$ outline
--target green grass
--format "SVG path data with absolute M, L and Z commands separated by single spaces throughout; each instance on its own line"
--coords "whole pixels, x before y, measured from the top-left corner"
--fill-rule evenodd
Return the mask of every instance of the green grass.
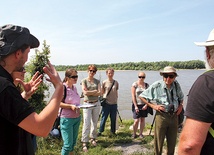
M 146 152 L 135 152 L 131 155 L 147 155 L 154 154 L 153 149 L 154 148 L 153 143 L 153 135 L 151 136 L 147 135 L 142 139 L 139 138 L 135 139 L 131 139 L 132 131 L 128 128 L 133 124 L 133 120 L 123 120 L 123 123 L 120 122 L 118 131 L 117 132 L 116 136 L 111 134 L 109 124 L 110 126 L 109 118 L 106 123 L 105 131 L 103 132 L 101 136 L 97 138 L 97 145 L 98 146 L 94 147 L 89 144 L 88 147 L 88 152 L 84 153 L 82 150 L 81 136 L 82 130 L 82 122 L 81 124 L 79 132 L 77 144 L 76 144 L 74 152 L 75 155 L 122 155 L 122 151 L 121 149 L 117 150 L 114 148 L 117 146 L 127 145 L 131 145 L 134 143 L 141 145 L 145 148 Z M 45 138 L 39 137 L 37 137 L 38 151 L 37 149 L 36 155 L 60 155 L 61 151 L 62 144 L 62 140 L 60 139 L 54 139 L 50 137 Z M 147 123 L 145 130 L 149 133 L 150 127 L 149 123 L 148 125 Z M 98 126 L 99 128 L 99 124 L 98 122 Z M 134 149 L 136 148 L 131 148 Z

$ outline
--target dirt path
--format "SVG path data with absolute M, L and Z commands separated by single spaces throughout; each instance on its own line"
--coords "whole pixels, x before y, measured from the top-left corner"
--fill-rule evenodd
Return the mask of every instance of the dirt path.
M 114 147 L 114 150 L 122 151 L 124 153 L 121 155 L 131 155 L 135 153 L 151 153 L 154 151 L 152 150 L 147 148 L 142 144 L 142 140 L 140 139 L 134 139 L 131 143 L 125 144 L 121 144 L 117 146 Z M 166 150 L 164 147 L 162 155 L 166 155 Z M 143 134 L 146 136 L 150 135 L 149 134 L 149 131 L 147 131 Z M 173 155 L 177 155 L 178 154 L 177 151 L 177 145 L 175 149 L 175 154 Z M 150 134 L 153 135 L 153 133 Z M 154 141 L 150 142 L 153 143 L 153 142 Z
M 143 146 L 141 141 L 140 140 L 136 140 L 132 142 L 133 143 L 119 145 L 114 148 L 116 150 L 121 151 L 124 153 L 121 155 L 131 155 L 135 153 L 145 153 L 145 154 L 149 152 L 153 152 L 153 150 L 150 150 Z M 177 145 L 175 149 L 175 154 L 173 155 L 177 155 L 178 154 L 177 151 Z M 166 153 L 166 149 L 164 149 L 162 155 L 167 155 Z

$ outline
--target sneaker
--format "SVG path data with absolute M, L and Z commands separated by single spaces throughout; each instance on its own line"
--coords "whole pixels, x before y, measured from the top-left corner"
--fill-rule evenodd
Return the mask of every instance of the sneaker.
M 98 132 L 97 136 L 100 137 L 98 136 L 102 136 L 102 133 L 100 132 Z

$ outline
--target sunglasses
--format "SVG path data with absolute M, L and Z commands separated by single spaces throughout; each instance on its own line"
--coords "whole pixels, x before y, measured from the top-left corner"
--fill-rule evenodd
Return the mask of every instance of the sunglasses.
M 144 79 L 146 77 L 144 76 L 138 76 L 138 78 L 140 78 Z
M 73 79 L 78 78 L 78 75 L 74 76 L 68 76 L 68 77 Z
M 94 70 L 88 70 L 91 72 L 96 73 L 96 71 Z
M 164 79 L 165 78 L 166 78 L 170 77 L 168 78 L 172 79 L 176 76 L 175 75 L 163 74 Z

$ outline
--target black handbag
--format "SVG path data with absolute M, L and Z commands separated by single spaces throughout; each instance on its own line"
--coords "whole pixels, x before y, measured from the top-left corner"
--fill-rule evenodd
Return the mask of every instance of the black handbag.
M 101 106 L 105 106 L 107 103 L 106 98 L 101 98 L 100 99 Z M 115 82 L 115 80 L 114 80 L 111 87 L 108 92 L 106 96 L 107 97 L 109 94 Z
M 54 123 L 53 128 L 54 129 L 59 129 L 60 125 L 60 117 L 62 109 L 60 111 L 59 117 L 58 115 Z
M 184 108 L 182 106 L 182 110 L 178 116 L 178 124 L 179 126 L 183 123 L 184 119 Z
M 100 100 L 101 106 L 105 106 L 106 104 L 106 98 L 101 98 Z
M 62 111 L 62 107 L 60 110 L 60 113 L 57 117 L 55 121 L 52 129 L 50 133 L 51 137 L 56 138 L 60 138 L 61 137 L 60 130 L 60 116 Z
M 51 137 L 56 138 L 60 138 L 61 137 L 60 130 L 60 117 L 62 112 L 62 108 L 61 107 L 60 112 L 55 121 L 52 129 L 50 132 Z M 64 87 L 64 95 L 62 101 L 63 102 L 65 102 L 65 99 L 67 94 L 67 90 L 65 84 Z
M 153 115 L 153 109 L 149 106 L 147 106 L 147 112 L 152 115 Z
M 185 118 L 184 113 L 184 109 L 182 106 L 182 110 L 178 116 L 178 126 L 181 126 L 184 120 L 184 116 Z M 177 84 L 178 83 L 174 82 L 176 90 L 176 96 L 177 94 Z M 181 103 L 179 99 L 178 100 L 179 106 L 180 104 Z

